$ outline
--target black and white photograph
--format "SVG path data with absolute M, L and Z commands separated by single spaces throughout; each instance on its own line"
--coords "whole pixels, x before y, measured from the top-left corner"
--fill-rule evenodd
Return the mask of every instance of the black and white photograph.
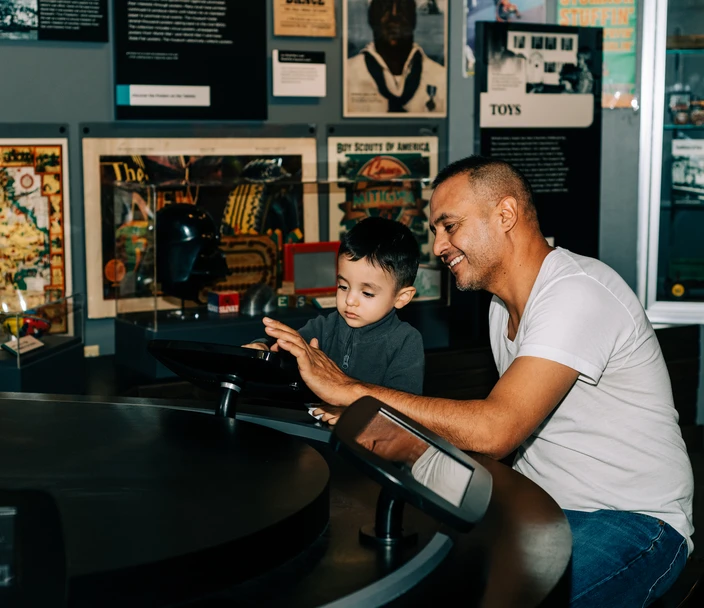
M 19 40 L 37 40 L 39 23 L 38 14 L 38 0 L 0 0 L 0 39 Z
M 579 35 L 575 32 L 557 32 L 523 31 L 509 29 L 504 40 L 502 36 L 491 39 L 489 62 L 489 79 L 504 81 L 505 86 L 510 84 L 517 89 L 524 89 L 527 94 L 592 94 L 594 90 L 595 75 L 592 58 L 592 49 L 579 46 Z
M 390 118 L 445 117 L 447 113 L 447 24 L 448 0 L 343 0 L 343 116 L 348 117 L 386 117 Z
M 476 22 L 481 21 L 490 21 L 514 23 L 545 23 L 546 17 L 546 0 L 516 0 L 512 2 L 508 0 L 464 0 L 465 5 L 466 25 L 464 32 L 464 53 L 465 77 L 473 76 L 475 72 L 476 30 Z
M 682 204 L 693 204 L 700 205 L 704 203 L 704 139 L 685 139 L 681 140 L 675 139 L 672 143 L 672 152 L 673 156 L 672 167 L 672 193 L 673 201 Z

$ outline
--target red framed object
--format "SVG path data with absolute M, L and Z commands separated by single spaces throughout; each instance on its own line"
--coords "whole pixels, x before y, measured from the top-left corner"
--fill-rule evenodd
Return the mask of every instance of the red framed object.
M 333 292 L 337 289 L 337 254 L 340 244 L 339 240 L 330 242 L 304 243 L 293 243 L 284 245 L 284 281 L 289 281 L 293 282 L 296 294 L 318 295 Z M 333 260 L 323 261 L 318 255 L 318 265 L 322 260 L 324 264 L 334 263 L 333 271 L 330 275 L 331 279 L 330 284 L 320 284 L 313 286 L 298 287 L 295 274 L 296 262 L 302 261 L 306 255 L 331 253 L 333 257 Z M 301 283 L 301 276 L 298 283 Z

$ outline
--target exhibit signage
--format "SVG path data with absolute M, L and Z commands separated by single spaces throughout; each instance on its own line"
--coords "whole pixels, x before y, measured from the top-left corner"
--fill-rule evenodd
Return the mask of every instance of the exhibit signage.
M 604 52 L 602 106 L 606 108 L 628 108 L 634 106 L 636 94 L 636 48 L 637 26 L 637 0 L 558 0 L 558 21 L 559 25 L 575 26 L 604 27 Z
M 477 23 L 477 85 L 476 89 L 478 149 L 482 155 L 497 157 L 512 163 L 524 173 L 533 187 L 541 229 L 550 242 L 579 254 L 598 257 L 598 242 L 601 152 L 601 108 L 602 32 L 601 28 L 561 27 L 553 25 L 498 23 Z
M 116 119 L 185 120 L 263 120 L 267 118 L 267 89 L 266 2 L 250 2 L 244 15 L 238 0 L 130 0 L 130 2 L 114 2 L 115 46 Z
M 335 37 L 336 33 L 335 10 L 335 0 L 274 0 L 274 35 L 279 36 L 322 37 Z
M 324 52 L 286 51 L 274 49 L 272 53 L 273 97 L 326 97 L 326 65 Z
M 0 40 L 47 40 L 81 42 L 108 42 L 107 0 L 0 0 Z

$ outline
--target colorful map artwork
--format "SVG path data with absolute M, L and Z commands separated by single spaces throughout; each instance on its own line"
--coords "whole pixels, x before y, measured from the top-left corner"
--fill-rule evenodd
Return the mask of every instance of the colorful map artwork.
M 278 260 L 282 260 L 283 244 L 304 241 L 303 187 L 300 183 L 303 158 L 299 155 L 127 156 L 100 156 L 102 237 L 103 299 L 155 296 L 155 267 L 153 233 L 156 212 L 166 205 L 177 203 L 195 204 L 206 210 L 219 226 L 224 248 L 229 237 L 261 235 L 270 237 L 279 251 Z M 280 282 L 281 268 L 273 269 L 276 282 Z
M 4 301 L 16 300 L 18 290 L 28 309 L 64 297 L 66 293 L 66 258 L 64 246 L 64 186 L 62 182 L 64 160 L 61 145 L 30 146 L 24 145 L 0 145 L 0 277 L 0 298 Z

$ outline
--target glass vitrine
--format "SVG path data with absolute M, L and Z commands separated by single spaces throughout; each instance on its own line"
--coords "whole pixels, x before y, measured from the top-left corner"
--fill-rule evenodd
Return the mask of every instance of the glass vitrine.
M 659 323 L 704 323 L 704 0 L 655 0 L 643 3 L 643 29 L 641 79 L 641 123 L 639 203 L 639 293 L 651 321 Z

